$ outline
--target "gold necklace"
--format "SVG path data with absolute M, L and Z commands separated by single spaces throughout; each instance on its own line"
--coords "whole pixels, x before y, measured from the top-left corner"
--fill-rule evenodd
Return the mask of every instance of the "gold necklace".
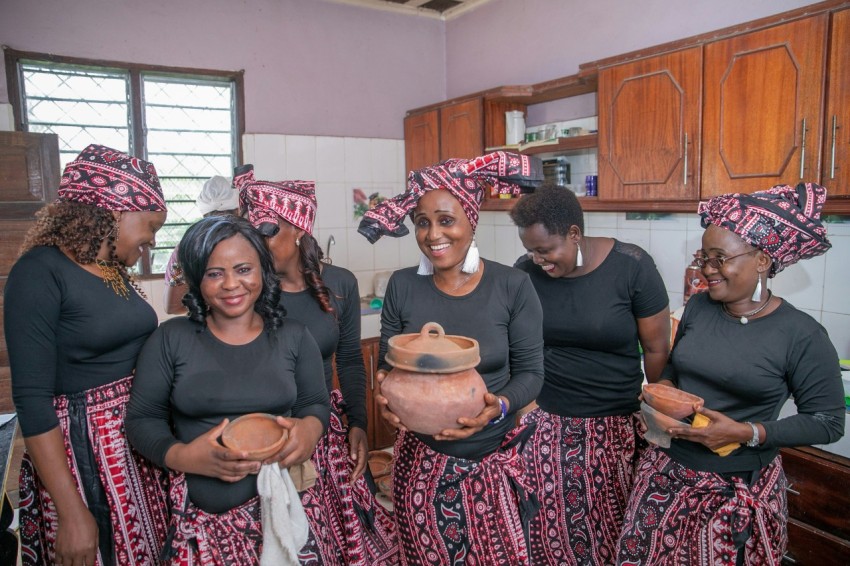
M 110 287 L 115 294 L 129 301 L 129 291 L 119 269 L 116 267 L 115 262 L 109 262 L 96 258 L 95 263 L 99 270 L 102 278 L 107 286 Z
M 734 314 L 730 312 L 726 304 L 727 303 L 721 303 L 721 307 L 726 314 L 734 318 L 740 317 L 739 321 L 742 325 L 746 325 L 749 321 L 749 317 L 755 316 L 767 307 L 771 300 L 772 296 L 772 292 L 768 289 L 768 296 L 765 302 L 760 306 L 756 309 L 750 312 L 739 315 Z
M 447 294 L 456 291 L 470 281 L 475 274 L 475 272 L 469 274 L 456 285 L 452 288 L 447 291 L 443 291 L 447 293 Z M 434 277 L 435 284 L 437 284 L 436 278 Z M 439 289 L 439 285 L 438 286 Z

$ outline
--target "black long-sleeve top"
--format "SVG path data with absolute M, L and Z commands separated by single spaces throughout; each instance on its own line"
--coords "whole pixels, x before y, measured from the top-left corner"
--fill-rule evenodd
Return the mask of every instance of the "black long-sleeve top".
M 418 276 L 414 267 L 395 271 L 389 280 L 381 317 L 380 367 L 389 371 L 392 367 L 385 362 L 388 338 L 398 334 L 418 333 L 425 324 L 432 321 L 441 324 L 447 334 L 468 336 L 479 341 L 481 361 L 477 368 L 489 392 L 506 397 L 509 401 L 511 414 L 536 399 L 543 381 L 543 367 L 542 310 L 537 296 L 526 273 L 485 259 L 482 277 L 477 287 L 466 296 L 454 297 L 437 289 L 432 276 Z M 479 459 L 496 450 L 507 432 L 515 425 L 511 416 L 463 440 L 437 441 L 432 436 L 416 435 L 425 443 L 436 451 L 460 458 Z
M 572 278 L 552 278 L 526 256 L 517 261 L 516 267 L 528 273 L 544 308 L 543 329 L 545 369 L 544 384 L 537 401 L 539 406 L 548 412 L 567 417 L 598 417 L 629 414 L 639 409 L 638 397 L 643 379 L 639 350 L 638 319 L 655 315 L 667 308 L 669 301 L 664 283 L 651 257 L 641 247 L 615 240 L 613 248 L 599 266 L 588 274 Z
M 755 449 L 743 446 L 725 457 L 719 457 L 702 444 L 674 439 L 668 452 L 672 458 L 694 469 L 721 473 L 757 470 L 772 462 L 781 447 L 832 443 L 843 436 L 845 425 L 843 391 L 837 354 L 824 328 L 813 319 L 784 300 L 774 312 L 743 325 L 739 320 L 724 313 L 719 302 L 713 301 L 707 292 L 690 297 L 678 328 L 673 351 L 661 378 L 672 380 L 679 388 L 704 398 L 706 408 L 718 411 L 739 422 L 762 423 L 766 432 L 765 442 Z M 778 420 L 781 407 L 792 395 L 799 414 Z
M 128 282 L 129 299 L 119 296 L 99 277 L 85 270 L 57 248 L 45 246 L 31 249 L 16 262 L 9 275 L 4 292 L 4 327 L 11 368 L 13 397 L 23 434 L 28 437 L 43 434 L 59 425 L 52 401 L 56 395 L 73 394 L 110 383 L 131 374 L 142 346 L 157 324 L 156 314 L 149 304 L 139 296 Z
M 289 319 L 275 331 L 264 331 L 249 344 L 231 345 L 219 340 L 205 326 L 184 317 L 167 320 L 153 333 L 140 354 L 126 419 L 127 436 L 136 449 L 155 463 L 164 467 L 166 452 L 177 442 L 188 443 L 218 425 L 224 418 L 233 419 L 248 413 L 259 412 L 301 418 L 314 415 L 327 427 L 329 417 L 329 398 L 323 380 L 316 377 L 322 375 L 321 355 L 313 338 L 301 323 Z M 229 483 L 210 477 L 186 474 L 190 500 L 205 512 L 218 513 L 234 508 L 257 495 L 256 476 L 250 475 L 235 483 Z
M 367 430 L 366 395 L 366 377 L 360 341 L 361 337 L 360 299 L 357 280 L 350 271 L 333 265 L 323 265 L 322 279 L 330 291 L 330 302 L 336 313 L 325 313 L 308 290 L 294 293 L 282 292 L 281 301 L 287 312 L 287 317 L 297 320 L 306 325 L 319 347 L 323 358 L 325 383 L 328 391 L 332 391 L 333 363 L 335 354 L 337 373 L 341 391 L 345 402 L 348 425 Z

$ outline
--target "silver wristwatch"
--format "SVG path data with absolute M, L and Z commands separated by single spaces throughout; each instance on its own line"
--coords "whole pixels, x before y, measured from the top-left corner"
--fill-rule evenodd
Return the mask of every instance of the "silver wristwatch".
M 747 422 L 744 424 L 748 424 L 752 428 L 753 434 L 752 438 L 746 442 L 746 447 L 758 447 L 760 443 L 759 432 L 757 426 L 751 422 Z

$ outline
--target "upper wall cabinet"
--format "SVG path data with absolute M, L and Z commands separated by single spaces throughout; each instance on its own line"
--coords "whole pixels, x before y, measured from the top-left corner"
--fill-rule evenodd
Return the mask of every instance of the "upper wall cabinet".
M 440 109 L 440 161 L 452 158 L 473 158 L 483 154 L 483 133 L 484 125 L 482 100 L 479 98 L 450 105 Z
M 408 171 L 420 168 L 438 162 L 440 153 L 439 124 L 439 110 L 432 110 L 424 113 L 407 116 L 404 121 L 405 151 L 406 167 Z
M 831 33 L 832 42 L 830 54 L 825 121 L 825 130 L 822 175 L 822 184 L 827 187 L 831 196 L 850 196 L 850 8 L 833 14 Z
M 704 111 L 701 197 L 706 197 L 731 192 L 747 193 L 768 188 L 776 184 L 793 184 L 800 181 L 818 181 L 820 177 L 823 100 L 828 14 L 821 14 L 793 22 L 707 44 L 704 56 Z
M 695 200 L 699 197 L 700 119 L 702 84 L 702 49 L 697 47 L 645 59 L 600 70 L 598 90 L 599 132 L 599 200 L 640 201 Z

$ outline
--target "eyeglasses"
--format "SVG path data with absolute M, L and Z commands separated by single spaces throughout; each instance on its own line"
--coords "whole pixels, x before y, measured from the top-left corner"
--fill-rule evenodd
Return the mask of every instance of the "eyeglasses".
M 720 256 L 714 257 L 709 257 L 704 255 L 699 252 L 695 252 L 692 264 L 700 268 L 704 268 L 707 265 L 715 269 L 721 269 L 726 262 L 733 259 L 754 253 L 758 249 L 754 249 L 747 252 L 729 257 Z

